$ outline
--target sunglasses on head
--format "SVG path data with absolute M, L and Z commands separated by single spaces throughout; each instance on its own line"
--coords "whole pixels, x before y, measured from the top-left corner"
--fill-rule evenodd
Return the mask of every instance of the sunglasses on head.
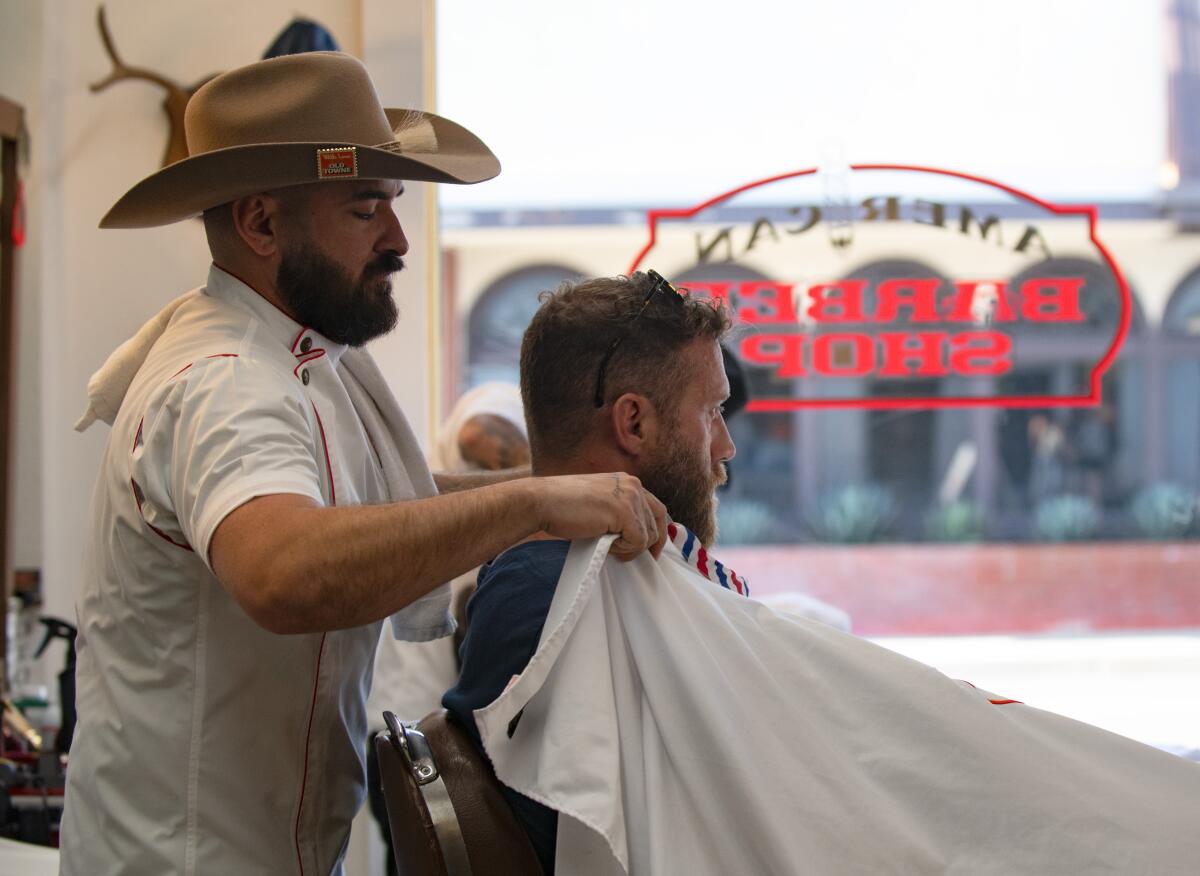
M 634 316 L 625 327 L 625 331 L 614 340 L 605 353 L 602 359 L 598 370 L 594 400 L 594 406 L 599 409 L 604 406 L 603 388 L 607 369 L 615 351 L 630 329 L 646 310 L 655 296 L 661 293 L 682 302 L 683 296 L 673 285 L 657 272 L 653 270 L 648 270 L 647 275 L 651 282 L 648 290 L 640 307 Z

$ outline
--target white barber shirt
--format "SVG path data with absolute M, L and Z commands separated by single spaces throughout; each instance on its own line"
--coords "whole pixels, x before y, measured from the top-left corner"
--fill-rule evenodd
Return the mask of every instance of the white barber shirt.
M 78 604 L 77 730 L 71 752 L 62 836 L 62 873 L 71 876 L 114 874 L 339 874 L 350 825 L 364 795 L 365 702 L 380 624 L 322 634 L 276 635 L 256 625 L 216 580 L 207 555 L 213 533 L 226 514 L 257 495 L 302 494 L 326 506 L 376 503 L 432 494 L 433 483 L 413 441 L 402 445 L 400 469 L 410 484 L 389 490 L 378 459 L 337 367 L 345 348 L 296 323 L 241 282 L 214 266 L 206 286 L 183 300 L 129 387 L 115 419 L 92 502 L 92 528 L 85 549 L 85 578 Z M 431 622 L 428 611 L 397 633 L 417 642 L 449 633 L 444 617 Z

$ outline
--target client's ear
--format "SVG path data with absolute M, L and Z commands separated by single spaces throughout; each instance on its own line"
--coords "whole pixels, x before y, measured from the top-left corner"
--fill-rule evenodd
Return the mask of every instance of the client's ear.
M 647 447 L 652 445 L 658 422 L 657 412 L 652 402 L 644 396 L 634 393 L 626 393 L 619 397 L 612 406 L 610 416 L 614 439 L 617 446 L 623 453 L 633 457 L 639 456 L 645 452 Z

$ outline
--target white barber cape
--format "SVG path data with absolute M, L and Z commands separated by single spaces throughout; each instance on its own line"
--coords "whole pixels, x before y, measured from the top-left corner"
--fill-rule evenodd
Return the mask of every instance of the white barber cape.
M 556 869 L 571 876 L 781 874 L 1178 874 L 1200 872 L 1200 766 L 1125 738 L 985 692 L 880 647 L 815 622 L 783 615 L 696 575 L 670 541 L 658 563 L 646 555 L 626 564 L 606 558 L 612 537 L 572 544 L 535 657 L 498 700 L 475 714 L 485 746 L 503 783 L 560 811 Z

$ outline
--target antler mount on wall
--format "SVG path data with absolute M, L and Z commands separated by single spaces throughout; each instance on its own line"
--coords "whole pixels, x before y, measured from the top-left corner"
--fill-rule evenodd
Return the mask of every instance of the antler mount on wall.
M 107 24 L 105 9 L 102 3 L 98 8 L 97 18 L 101 38 L 113 65 L 113 70 L 107 77 L 90 85 L 91 92 L 98 92 L 119 81 L 130 79 L 149 81 L 164 88 L 166 93 L 162 106 L 168 117 L 170 125 L 170 133 L 162 164 L 166 166 L 187 157 L 188 153 L 184 127 L 184 114 L 187 103 L 195 92 L 217 74 L 211 74 L 189 86 L 184 86 L 163 75 L 142 67 L 132 67 L 124 63 L 117 52 Z

